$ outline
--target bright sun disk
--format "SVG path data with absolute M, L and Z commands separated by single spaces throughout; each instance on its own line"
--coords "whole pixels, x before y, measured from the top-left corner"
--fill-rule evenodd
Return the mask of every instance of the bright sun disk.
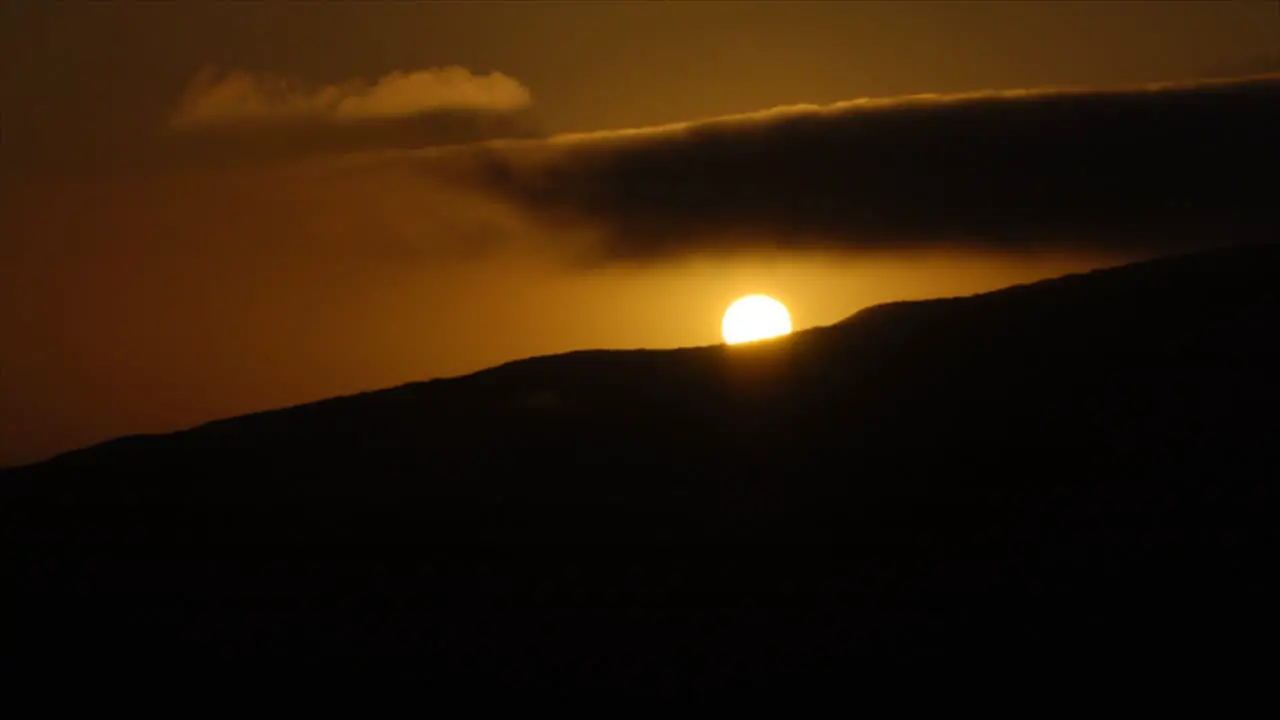
M 768 296 L 756 294 L 743 297 L 732 303 L 723 316 L 722 325 L 723 340 L 730 345 L 775 337 L 788 334 L 792 329 L 790 316 L 785 306 L 780 302 Z

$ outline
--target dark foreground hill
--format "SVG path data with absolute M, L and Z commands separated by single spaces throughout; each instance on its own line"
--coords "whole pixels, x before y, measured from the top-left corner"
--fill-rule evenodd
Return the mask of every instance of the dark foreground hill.
M 1216 665 L 1268 649 L 1275 636 L 1270 592 L 1280 464 L 1279 367 L 1280 247 L 1263 246 L 1168 258 L 970 297 L 878 306 L 832 326 L 749 346 L 570 354 L 524 360 L 477 373 L 216 422 L 172 435 L 125 438 L 0 475 L 9 627 L 5 650 L 29 667 L 141 661 L 247 664 L 388 662 L 444 682 L 481 673 L 488 683 L 677 685 L 725 680 L 814 680 L 863 660 L 1162 661 Z

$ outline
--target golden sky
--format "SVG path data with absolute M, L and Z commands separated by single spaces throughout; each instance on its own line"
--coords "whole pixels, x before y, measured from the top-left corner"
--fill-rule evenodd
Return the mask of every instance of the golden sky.
M 1280 10 L 1275 3 L 312 3 L 5 3 L 0 10 L 0 92 L 0 464 L 23 462 L 123 434 L 174 430 L 219 417 L 470 371 L 517 358 L 587 348 L 669 347 L 718 343 L 720 314 L 735 297 L 763 291 L 787 303 L 797 328 L 834 322 L 872 303 L 977 292 L 1155 254 L 1211 228 L 1263 234 L 1275 228 L 1256 212 L 1263 190 L 1244 183 L 1268 127 L 1275 128 L 1275 80 L 1216 89 L 1187 81 L 1280 72 Z

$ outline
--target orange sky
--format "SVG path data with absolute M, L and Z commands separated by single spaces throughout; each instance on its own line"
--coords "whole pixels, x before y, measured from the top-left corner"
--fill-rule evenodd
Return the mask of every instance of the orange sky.
M 823 104 L 855 98 L 1068 85 L 1095 88 L 1280 70 L 1280 13 L 1274 3 L 253 3 L 5 3 L 0 13 L 4 140 L 0 157 L 0 464 L 24 462 L 122 434 L 173 430 L 209 419 L 474 370 L 521 357 L 586 348 L 669 347 L 719 342 L 719 315 L 737 295 L 763 291 L 785 301 L 798 328 L 834 322 L 870 304 L 899 299 L 965 294 L 1123 261 L 1144 254 L 1134 249 L 980 251 L 941 244 L 929 250 L 763 250 L 759 242 L 733 237 L 715 249 L 628 261 L 583 263 L 573 248 L 594 246 L 608 220 L 573 223 L 449 180 L 393 155 L 441 142 L 647 126 L 802 103 Z M 222 131 L 184 130 L 179 120 L 211 108 L 234 120 Z M 380 151 L 393 160 L 360 164 Z

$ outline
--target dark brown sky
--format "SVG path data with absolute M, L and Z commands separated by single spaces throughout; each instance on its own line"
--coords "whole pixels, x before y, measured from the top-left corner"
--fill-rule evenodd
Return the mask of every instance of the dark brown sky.
M 456 64 L 481 74 L 497 70 L 520 80 L 534 95 L 538 127 L 551 132 L 630 127 L 757 110 L 782 104 L 831 102 L 857 97 L 1053 85 L 1112 86 L 1280 68 L 1280 13 L 1275 2 L 601 2 L 187 2 L 9 2 L 1 10 L 5 153 L 55 155 L 149 132 L 194 75 L 208 64 L 320 84 Z
M 1280 6 L 1273 2 L 771 3 L 192 2 L 8 2 L 0 10 L 0 463 L 20 462 L 124 433 L 169 430 L 221 416 L 472 370 L 523 356 L 588 347 L 662 347 L 716 342 L 719 314 L 739 294 L 769 291 L 789 303 L 799 327 L 830 322 L 883 300 L 973 292 L 1152 253 L 1151 247 L 1111 239 L 1150 230 L 1149 217 L 1220 187 L 1197 220 L 1211 226 L 1227 217 L 1257 231 L 1246 167 L 1274 111 L 1274 88 L 1060 100 L 1055 94 L 1015 106 L 988 100 L 875 110 L 831 110 L 829 122 L 794 110 L 692 132 L 679 130 L 475 151 L 420 152 L 418 148 L 493 138 L 637 128 L 801 104 L 824 105 L 859 98 L 1072 86 L 1090 91 L 1280 71 Z M 1062 146 L 1093 151 L 1087 168 Z M 1213 179 L 1185 171 L 1213 162 Z

